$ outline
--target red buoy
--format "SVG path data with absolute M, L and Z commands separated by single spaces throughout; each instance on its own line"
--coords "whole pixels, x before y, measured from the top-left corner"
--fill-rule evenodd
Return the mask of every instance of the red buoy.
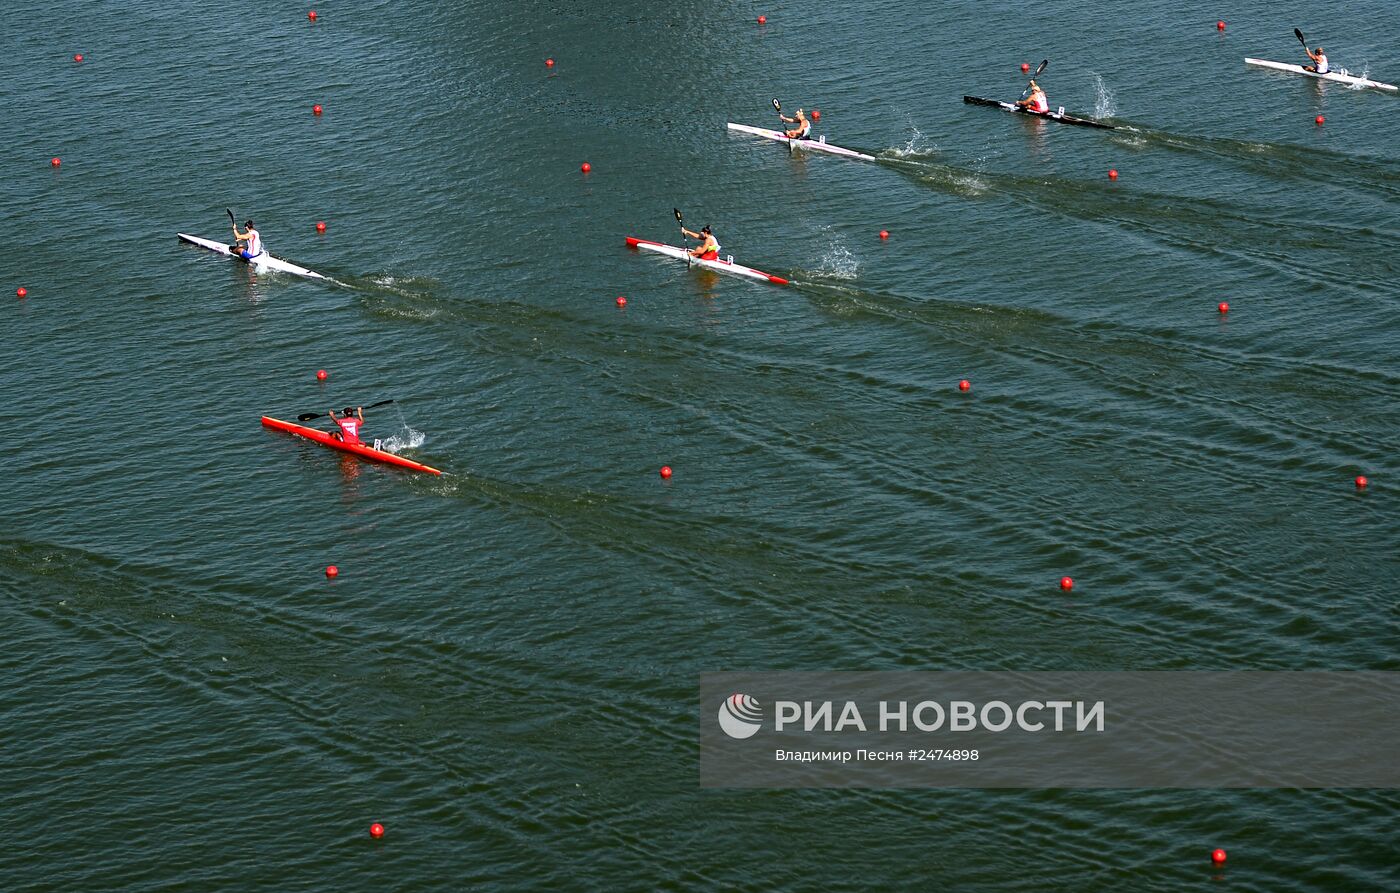
M 326 566 L 325 572 L 326 578 L 334 578 L 338 576 L 338 567 L 334 565 Z
M 591 166 L 588 162 L 584 162 L 581 166 L 581 170 L 584 174 L 591 172 Z
M 328 374 L 325 369 L 321 369 L 316 372 L 316 379 L 319 381 L 324 381 L 328 378 Z
M 1228 302 L 1220 302 L 1218 305 L 1218 312 L 1222 314 L 1228 313 L 1230 308 Z
M 321 105 L 317 104 L 313 106 L 313 114 L 317 116 L 321 115 L 323 110 Z
M 1029 72 L 1030 68 L 1028 63 L 1023 62 L 1020 66 L 1021 73 L 1025 73 Z
M 57 157 L 53 157 L 50 162 L 51 166 L 55 168 L 61 166 L 61 160 Z
M 815 108 L 811 110 L 811 116 L 814 121 L 820 120 L 821 116 L 820 110 Z
M 315 228 L 317 232 L 322 234 L 326 232 L 326 225 L 323 221 L 319 221 L 315 224 Z
M 1315 119 L 1315 125 L 1323 125 L 1325 122 L 1325 117 L 1321 115 L 1317 115 Z
M 1218 31 L 1224 31 L 1226 28 L 1226 23 L 1222 20 L 1216 22 L 1216 27 Z
M 971 385 L 969 380 L 964 379 L 959 381 L 958 387 L 960 391 L 965 392 L 969 391 L 971 389 Z
M 627 303 L 626 297 L 622 296 L 618 296 L 616 299 L 616 303 L 618 307 L 624 307 Z
M 1117 181 L 1119 174 L 1117 169 L 1110 169 L 1108 172 L 1108 176 L 1110 180 Z
M 28 293 L 26 287 L 19 287 L 16 291 L 16 296 L 21 299 L 25 298 Z
M 551 68 L 555 65 L 555 61 L 551 58 L 546 58 L 545 63 L 546 67 L 550 67 Z
M 669 479 L 672 475 L 672 470 L 670 466 L 662 466 L 659 472 L 660 476 L 664 479 Z
M 1368 485 L 1368 479 L 1364 476 L 1357 476 L 1355 479 L 1355 487 L 1360 490 L 1365 489 Z
M 315 10 L 310 10 L 308 13 L 308 19 L 313 22 L 317 20 L 317 14 Z
M 1219 847 L 1212 852 L 1211 857 L 1214 864 L 1219 865 L 1225 863 L 1227 859 L 1227 852 Z
M 1074 583 L 1071 577 L 1065 576 L 1060 579 L 1059 584 L 1060 589 L 1064 591 L 1069 591 L 1073 589 Z
M 371 824 L 369 831 L 371 837 L 375 839 L 381 839 L 385 832 L 385 827 L 380 823 L 376 822 Z
M 760 15 L 757 20 L 758 24 L 762 25 L 766 24 L 766 15 Z
M 879 233 L 879 237 L 884 240 L 889 238 L 889 234 L 888 230 L 881 230 Z
M 83 54 L 79 53 L 74 55 L 73 60 L 78 63 L 83 62 L 84 58 Z

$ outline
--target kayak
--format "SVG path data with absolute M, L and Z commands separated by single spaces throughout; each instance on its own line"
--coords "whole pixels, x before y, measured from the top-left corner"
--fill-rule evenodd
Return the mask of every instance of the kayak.
M 1300 65 L 1250 58 L 1245 58 L 1245 63 L 1252 66 L 1268 68 L 1300 74 L 1316 79 L 1334 81 L 1358 87 L 1375 89 L 1391 92 L 1400 92 L 1400 87 L 1349 74 L 1346 69 L 1320 74 L 1305 69 Z
M 263 416 L 260 421 L 264 427 L 296 435 L 334 449 L 353 454 L 363 458 L 379 461 L 417 471 L 438 475 L 443 473 L 439 470 L 383 450 L 379 450 L 363 444 L 348 444 L 338 439 L 327 432 L 297 424 Z
M 874 157 L 863 153 L 826 143 L 824 135 L 816 139 L 791 139 L 782 132 L 753 126 L 731 123 L 726 124 L 729 130 L 746 133 L 788 144 L 790 151 L 794 149 L 821 151 L 846 157 L 869 161 L 876 161 Z
M 240 256 L 234 255 L 225 244 L 211 240 L 201 238 L 182 233 L 177 233 L 178 240 L 241 260 L 259 269 L 285 272 L 316 279 L 325 279 L 329 278 L 311 270 L 273 256 L 265 251 L 251 260 L 246 260 Z
M 1113 125 L 1104 123 L 1095 120 L 1071 116 L 1064 113 L 1062 108 L 1059 112 L 1037 112 L 1015 104 L 989 99 L 964 95 L 964 103 L 975 104 L 997 107 L 1009 112 L 1018 113 L 1069 124 L 1105 129 L 1118 129 Z
M 727 260 L 707 260 L 691 256 L 686 249 L 647 240 L 627 236 L 626 241 L 629 247 L 643 249 L 681 260 L 686 260 L 689 264 L 704 267 L 719 272 L 762 280 L 781 285 L 793 284 L 787 279 L 736 263 L 730 255 Z

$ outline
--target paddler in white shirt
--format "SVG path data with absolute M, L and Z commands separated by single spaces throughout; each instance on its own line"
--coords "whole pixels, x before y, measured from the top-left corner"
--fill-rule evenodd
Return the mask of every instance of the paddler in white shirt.
M 1049 113 L 1049 104 L 1045 93 L 1033 78 L 1028 84 L 1029 98 L 1017 100 L 1016 105 L 1033 112 L 1044 113 Z
M 702 244 L 690 251 L 690 255 L 705 260 L 716 260 L 719 256 L 720 246 L 711 231 L 711 226 L 705 225 L 699 233 L 690 231 L 682 227 L 683 234 L 691 238 L 702 239 Z
M 1327 74 L 1330 70 L 1328 60 L 1323 48 L 1319 46 L 1315 51 L 1309 49 L 1305 46 L 1305 51 L 1314 64 L 1302 66 L 1304 70 L 1313 72 L 1319 74 Z
M 780 114 L 780 118 L 783 122 L 797 125 L 794 129 L 785 131 L 785 136 L 790 139 L 806 139 L 810 136 L 811 123 L 806 117 L 803 109 L 799 108 L 796 112 L 794 117 L 788 117 Z
M 233 228 L 236 244 L 229 246 L 230 252 L 237 257 L 241 257 L 246 260 L 250 260 L 261 254 L 263 250 L 259 232 L 255 229 L 253 221 L 249 218 L 244 225 L 245 231 L 241 232 L 235 224 Z

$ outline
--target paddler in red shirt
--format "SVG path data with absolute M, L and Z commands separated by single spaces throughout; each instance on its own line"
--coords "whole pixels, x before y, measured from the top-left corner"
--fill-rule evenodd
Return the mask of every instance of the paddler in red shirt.
M 339 414 L 333 409 L 326 414 L 337 424 L 339 430 L 331 434 L 347 444 L 363 445 L 359 435 L 360 427 L 364 420 L 362 407 L 346 408 Z

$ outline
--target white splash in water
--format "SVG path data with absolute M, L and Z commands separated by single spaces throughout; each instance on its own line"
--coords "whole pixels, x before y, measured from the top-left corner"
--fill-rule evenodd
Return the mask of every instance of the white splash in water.
M 900 149 L 889 150 L 889 154 L 899 158 L 922 157 L 932 156 L 939 153 L 939 147 L 933 144 L 925 145 L 924 135 L 913 122 L 912 117 L 908 117 L 907 120 L 910 136 L 905 146 Z
M 837 234 L 831 233 L 827 251 L 822 258 L 820 267 L 815 271 L 817 275 L 826 278 L 847 280 L 856 278 L 859 267 L 859 262 L 853 253 L 841 243 Z
M 414 449 L 426 442 L 426 434 L 405 425 L 403 433 L 393 435 L 381 441 L 380 447 L 390 452 L 397 453 L 405 449 Z
M 1115 116 L 1117 110 L 1115 96 L 1099 74 L 1093 73 L 1096 97 L 1095 102 L 1095 117 L 1106 118 Z

